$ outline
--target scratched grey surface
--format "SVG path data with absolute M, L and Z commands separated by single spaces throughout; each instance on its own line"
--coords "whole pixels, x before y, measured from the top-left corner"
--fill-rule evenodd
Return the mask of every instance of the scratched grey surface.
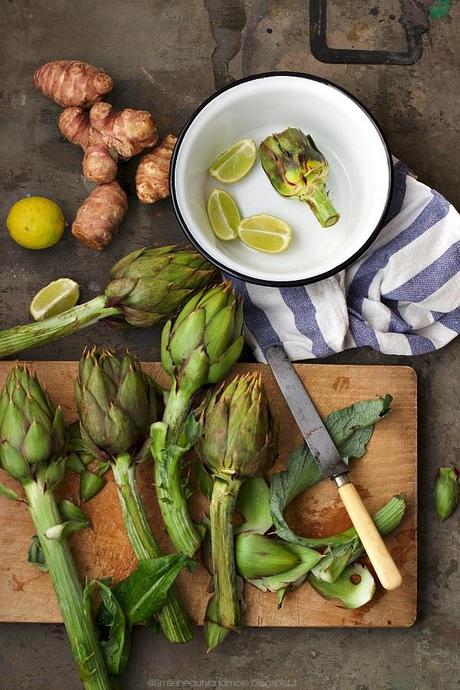
M 114 105 L 150 108 L 158 119 L 161 132 L 178 131 L 188 115 L 214 88 L 233 78 L 266 70 L 300 70 L 328 77 L 352 91 L 373 111 L 387 134 L 393 153 L 408 163 L 420 177 L 460 206 L 459 116 L 458 95 L 460 84 L 460 4 L 454 0 L 448 17 L 431 23 L 430 33 L 424 37 L 424 57 L 413 67 L 324 65 L 311 58 L 308 36 L 308 3 L 304 0 L 137 0 L 125 1 L 4 0 L 0 17 L 2 44 L 0 83 L 2 218 L 15 200 L 29 193 L 52 197 L 61 204 L 69 221 L 87 192 L 79 174 L 80 151 L 61 141 L 56 125 L 58 109 L 31 88 L 33 68 L 52 58 L 75 57 L 104 66 L 115 79 Z M 358 363 L 409 363 L 418 371 L 420 399 L 420 581 L 418 622 L 409 630 L 250 630 L 228 637 L 223 647 L 207 656 L 199 629 L 192 644 L 176 649 L 143 629 L 135 631 L 133 655 L 122 685 L 127 690 L 155 687 L 155 681 L 196 681 L 196 687 L 241 687 L 263 687 L 263 681 L 272 680 L 304 690 L 415 690 L 459 688 L 459 514 L 441 528 L 435 517 L 431 496 L 433 478 L 438 464 L 458 461 L 459 438 L 458 341 L 438 353 L 411 359 L 381 356 L 365 350 L 344 353 L 327 361 Z M 28 252 L 12 243 L 3 229 L 1 237 L 0 314 L 2 328 L 27 320 L 29 299 L 44 283 L 65 274 L 80 282 L 83 300 L 95 296 L 104 286 L 111 264 L 125 253 L 141 246 L 183 239 L 168 201 L 144 209 L 132 199 L 129 213 L 115 241 L 99 256 L 67 236 L 56 248 L 43 252 Z M 0 690 L 76 690 L 80 687 L 61 625 L 0 625 Z M 398 49 L 402 42 L 398 1 L 334 0 L 330 20 L 330 45 Z M 36 359 L 77 359 L 84 345 L 95 343 L 133 346 L 144 359 L 158 357 L 158 331 L 116 332 L 101 324 L 72 338 L 26 353 Z M 123 168 L 121 181 L 132 191 L 132 163 Z

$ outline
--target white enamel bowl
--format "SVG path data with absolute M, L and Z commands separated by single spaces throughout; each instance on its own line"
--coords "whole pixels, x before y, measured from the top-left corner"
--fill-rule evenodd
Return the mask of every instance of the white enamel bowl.
M 384 138 L 375 120 L 355 98 L 336 85 L 309 75 L 294 73 L 270 73 L 252 77 L 232 83 L 206 100 L 191 117 L 180 134 L 173 156 L 170 175 L 171 194 L 176 215 L 189 240 L 214 264 L 228 274 L 259 284 L 286 286 L 314 282 L 334 274 L 353 261 L 367 249 L 376 237 L 389 202 L 392 182 L 391 158 Z M 307 205 L 297 200 L 281 197 L 271 185 L 258 159 L 250 172 L 239 183 L 224 185 L 210 177 L 207 170 L 221 152 L 237 140 L 252 136 L 258 145 L 266 136 L 289 127 L 297 127 L 310 134 L 329 162 L 330 170 L 328 185 L 331 200 L 341 217 L 337 224 L 327 229 L 322 228 Z M 224 242 L 214 236 L 206 212 L 206 199 L 215 186 L 227 190 L 236 200 L 243 217 L 266 212 L 286 221 L 292 228 L 293 238 L 289 248 L 281 254 L 267 254 L 250 249 L 238 240 Z

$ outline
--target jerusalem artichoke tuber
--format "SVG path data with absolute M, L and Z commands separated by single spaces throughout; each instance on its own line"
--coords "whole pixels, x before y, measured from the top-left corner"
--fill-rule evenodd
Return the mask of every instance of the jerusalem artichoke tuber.
M 109 183 L 115 180 L 117 173 L 117 165 L 116 154 L 113 156 L 109 148 L 103 144 L 91 144 L 86 148 L 82 164 L 83 170 L 83 175 L 89 180 L 97 184 L 104 184 Z
M 139 153 L 144 149 L 154 146 L 158 140 L 156 123 L 148 111 L 128 109 L 118 112 L 112 112 L 112 105 L 101 101 L 92 107 L 89 114 L 91 126 L 91 131 L 95 130 L 100 140 L 121 157 L 126 160 Z
M 34 72 L 34 85 L 46 96 L 62 107 L 74 106 L 86 108 L 90 107 L 113 89 L 113 83 L 111 77 L 103 70 L 90 64 L 75 60 L 57 60 L 46 63 Z
M 173 134 L 168 134 L 159 145 L 150 153 L 142 157 L 136 172 L 136 189 L 137 195 L 141 203 L 150 204 L 169 196 L 169 171 L 172 154 L 177 139 Z
M 126 213 L 128 205 L 126 194 L 117 182 L 97 186 L 86 199 L 78 210 L 72 226 L 72 234 L 92 249 L 100 251 L 111 242 L 118 228 Z
M 81 146 L 85 150 L 88 144 L 89 138 L 90 121 L 88 113 L 80 107 L 72 106 L 63 110 L 59 118 L 58 126 L 61 133 L 69 142 Z
M 103 144 L 96 130 L 91 127 L 89 115 L 86 111 L 78 107 L 69 107 L 62 112 L 58 122 L 61 133 L 68 141 L 82 147 L 85 152 L 83 160 L 83 174 L 89 180 L 98 184 L 106 184 L 111 182 L 115 179 L 117 172 L 117 154 L 110 151 L 108 147 Z

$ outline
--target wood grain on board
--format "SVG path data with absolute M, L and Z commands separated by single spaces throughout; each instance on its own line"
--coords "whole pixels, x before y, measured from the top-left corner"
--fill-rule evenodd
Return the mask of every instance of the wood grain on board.
M 408 504 L 403 523 L 386 541 L 404 578 L 402 587 L 392 592 L 385 592 L 379 587 L 371 603 L 357 610 L 346 610 L 322 598 L 306 583 L 286 597 L 282 609 L 276 610 L 275 594 L 261 592 L 246 584 L 245 595 L 247 605 L 246 624 L 253 626 L 317 627 L 325 626 L 403 627 L 412 625 L 416 617 L 417 571 L 417 453 L 416 374 L 409 367 L 300 364 L 296 368 L 322 416 L 357 401 L 389 393 L 394 397 L 392 414 L 377 424 L 366 455 L 353 463 L 351 475 L 368 509 L 373 512 L 396 494 L 405 492 Z M 61 617 L 48 576 L 26 562 L 27 551 L 34 529 L 24 504 L 0 499 L 0 622 L 60 622 Z M 134 568 L 136 561 L 125 534 L 114 483 L 109 477 L 109 483 L 102 493 L 85 506 L 94 526 L 71 537 L 70 542 L 81 578 L 112 576 L 115 580 L 123 578 Z M 300 496 L 290 506 L 287 513 L 289 524 L 300 534 L 319 536 L 335 533 L 351 525 L 332 481 L 325 480 Z M 280 454 L 276 469 L 283 467 L 291 451 L 301 443 L 301 436 L 267 366 L 250 364 L 240 364 L 235 367 L 235 374 L 260 369 L 267 387 L 272 410 L 279 421 L 280 437 Z M 77 366 L 76 362 L 32 362 L 32 366 L 56 403 L 61 404 L 68 421 L 76 417 L 73 399 L 73 382 Z M 201 567 L 192 574 L 182 573 L 178 581 L 189 613 L 196 622 L 202 623 L 208 597 L 209 574 Z M 153 491 L 151 465 L 147 463 L 140 468 L 139 479 L 144 499 L 155 533 L 165 550 L 171 550 L 161 522 Z M 78 478 L 71 474 L 60 489 L 60 496 L 70 498 L 78 494 Z M 207 502 L 193 497 L 192 510 L 197 519 L 207 508 Z M 0 361 L 0 386 L 3 382 L 12 363 Z M 145 364 L 147 370 L 161 379 L 160 364 Z M 4 483 L 16 484 L 7 478 Z

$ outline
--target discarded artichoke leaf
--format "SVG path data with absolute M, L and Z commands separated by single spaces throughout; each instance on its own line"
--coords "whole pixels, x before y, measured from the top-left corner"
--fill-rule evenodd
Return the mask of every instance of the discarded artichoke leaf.
M 325 582 L 316 578 L 311 573 L 307 580 L 317 592 L 326 599 L 338 600 L 343 608 L 354 609 L 366 605 L 372 598 L 376 589 L 375 581 L 369 570 L 359 563 L 354 563 L 346 568 L 340 576 L 332 583 Z
M 239 492 L 236 507 L 236 511 L 244 516 L 246 522 L 234 528 L 234 534 L 238 534 L 246 532 L 252 532 L 263 534 L 272 526 L 273 520 L 271 515 L 269 499 L 270 495 L 270 491 L 268 485 L 263 477 L 253 477 L 246 479 Z
M 0 482 L 0 496 L 9 500 L 19 500 L 18 494 L 12 489 L 6 485 Z
M 80 488 L 79 492 L 81 501 L 84 503 L 89 501 L 97 495 L 105 486 L 107 482 L 104 478 L 92 472 L 85 470 L 80 475 Z
M 310 548 L 297 544 L 285 543 L 284 546 L 297 556 L 299 560 L 298 564 L 289 570 L 282 573 L 264 577 L 250 579 L 249 582 L 262 591 L 276 592 L 290 587 L 295 588 L 301 584 L 309 572 L 322 558 L 322 554 Z
M 448 467 L 440 467 L 436 478 L 434 490 L 435 505 L 438 516 L 441 522 L 449 518 L 454 512 L 458 504 L 460 495 L 460 487 L 458 481 L 458 472 L 456 468 Z

